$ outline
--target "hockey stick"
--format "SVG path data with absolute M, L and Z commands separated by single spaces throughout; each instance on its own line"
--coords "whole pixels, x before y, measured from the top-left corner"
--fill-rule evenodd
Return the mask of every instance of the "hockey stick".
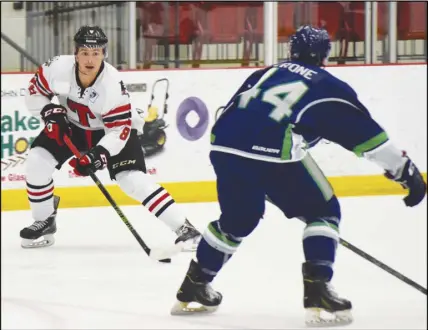
M 419 291 L 427 295 L 427 289 L 423 287 L 409 278 L 399 272 L 395 270 L 363 251 L 345 240 L 340 238 L 339 242 L 343 246 L 379 267 L 380 268 L 394 276 L 409 285 L 413 287 Z
M 419 291 L 427 295 L 427 289 L 422 286 L 404 275 L 388 266 L 372 256 L 363 251 L 347 241 L 339 237 L 339 243 L 353 252 L 387 272 Z M 267 195 L 265 199 L 271 203 L 271 204 L 276 206 L 270 199 Z M 298 218 L 300 220 L 305 223 L 306 223 L 304 219 Z
M 153 258 L 152 251 L 143 240 L 131 224 L 117 204 L 113 199 L 110 194 L 95 174 L 90 168 L 89 170 L 89 175 L 106 198 L 124 223 L 136 239 L 140 245 L 149 257 Z M 79 158 L 82 156 L 78 150 L 67 135 L 64 135 L 64 141 L 68 147 L 77 158 Z M 160 262 L 167 263 L 171 263 L 171 258 L 162 259 L 158 260 Z

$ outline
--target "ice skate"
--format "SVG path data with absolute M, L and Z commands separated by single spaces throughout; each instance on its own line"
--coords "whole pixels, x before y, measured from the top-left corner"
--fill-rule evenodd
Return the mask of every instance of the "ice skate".
M 202 271 L 199 265 L 192 259 L 190 265 L 183 282 L 176 295 L 177 301 L 171 310 L 171 315 L 184 315 L 206 313 L 212 313 L 217 310 L 222 300 L 222 296 L 221 293 L 215 291 L 211 288 L 210 283 L 204 280 L 201 275 Z
M 324 279 L 313 276 L 312 266 L 310 262 L 304 263 L 302 268 L 304 281 L 304 307 L 306 310 L 306 315 L 305 322 L 307 326 L 317 327 L 330 326 L 343 326 L 352 323 L 353 319 L 351 312 L 352 306 L 351 302 L 345 299 L 341 298 L 334 292 L 330 283 Z
M 47 247 L 53 245 L 55 241 L 54 235 L 56 232 L 56 221 L 55 221 L 60 198 L 59 196 L 54 196 L 54 212 L 46 220 L 42 220 L 36 221 L 30 226 L 25 228 L 20 231 L 20 237 L 22 238 L 21 245 L 24 248 L 34 248 Z
M 186 219 L 185 223 L 176 231 L 176 233 L 178 237 L 175 242 L 175 244 L 179 244 L 182 245 L 182 251 L 189 252 L 197 251 L 196 250 L 198 245 L 202 237 L 199 231 Z

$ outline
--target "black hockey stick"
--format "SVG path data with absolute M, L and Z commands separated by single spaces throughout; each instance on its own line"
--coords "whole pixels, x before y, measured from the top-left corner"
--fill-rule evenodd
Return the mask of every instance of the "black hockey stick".
M 140 245 L 149 257 L 151 257 L 151 253 L 152 251 L 143 240 L 134 228 L 107 190 L 92 170 L 89 169 L 89 175 L 106 198 L 124 223 L 136 239 Z M 64 141 L 68 147 L 77 158 L 82 157 L 79 151 L 74 145 L 68 136 L 64 134 Z M 171 258 L 163 259 L 157 261 L 161 262 L 166 263 L 171 263 Z
M 353 252 L 387 272 L 426 295 L 427 295 L 427 289 L 422 286 L 404 275 L 388 266 L 377 259 L 358 248 L 352 244 L 341 238 L 339 238 L 339 243 Z M 265 199 L 273 205 L 275 205 L 267 195 Z M 300 220 L 305 223 L 306 223 L 304 219 L 298 218 Z
M 343 246 L 347 248 L 360 256 L 374 264 L 380 268 L 387 272 L 421 292 L 427 295 L 427 289 L 423 287 L 414 281 L 399 272 L 395 270 L 363 251 L 340 237 L 339 243 Z

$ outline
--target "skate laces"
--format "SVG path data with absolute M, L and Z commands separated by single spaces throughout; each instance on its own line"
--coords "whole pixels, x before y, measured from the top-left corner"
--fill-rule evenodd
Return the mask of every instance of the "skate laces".
M 27 227 L 32 230 L 39 230 L 43 228 L 47 225 L 48 221 L 49 220 L 43 220 L 39 221 L 35 221 L 30 227 Z
M 185 234 L 187 234 L 190 229 L 187 225 L 188 224 L 185 224 L 181 226 L 176 232 L 177 236 L 181 236 Z
M 181 236 L 187 234 L 195 229 L 191 223 L 186 219 L 185 223 L 176 231 L 177 236 Z

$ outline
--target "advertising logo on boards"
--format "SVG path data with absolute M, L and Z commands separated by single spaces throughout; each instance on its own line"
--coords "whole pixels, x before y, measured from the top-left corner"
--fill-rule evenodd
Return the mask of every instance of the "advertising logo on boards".
M 18 110 L 14 110 L 13 112 L 1 115 L 1 150 L 2 170 L 14 167 L 23 163 L 26 159 L 22 155 L 27 152 L 31 144 L 39 132 L 42 126 L 40 121 L 41 120 L 33 116 L 23 115 L 23 113 Z

